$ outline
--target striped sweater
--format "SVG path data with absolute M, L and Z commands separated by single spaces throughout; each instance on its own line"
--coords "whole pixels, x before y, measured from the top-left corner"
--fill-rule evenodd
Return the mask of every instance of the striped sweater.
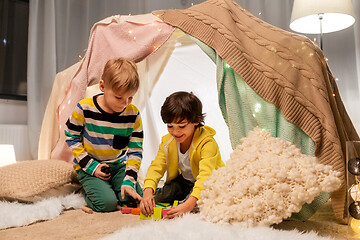
M 126 163 L 126 174 L 123 184 L 133 186 L 137 179 L 137 174 L 141 164 L 142 156 L 143 133 L 140 113 L 136 106 L 131 104 L 120 113 L 110 114 L 101 109 L 96 100 L 98 95 L 91 98 L 85 98 L 79 102 L 66 124 L 65 134 L 67 143 L 75 157 L 74 162 L 74 170 L 82 169 L 89 174 L 93 175 L 100 162 L 111 163 Z

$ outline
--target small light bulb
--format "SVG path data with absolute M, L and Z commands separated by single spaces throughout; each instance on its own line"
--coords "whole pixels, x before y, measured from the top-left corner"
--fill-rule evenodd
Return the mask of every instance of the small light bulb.
M 254 110 L 256 113 L 260 112 L 261 108 L 261 104 L 260 103 L 256 103 L 254 106 Z

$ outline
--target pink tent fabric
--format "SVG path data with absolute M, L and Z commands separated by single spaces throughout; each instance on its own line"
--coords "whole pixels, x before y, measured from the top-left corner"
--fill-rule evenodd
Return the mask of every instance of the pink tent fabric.
M 86 87 L 97 83 L 100 79 L 104 65 L 110 59 L 122 57 L 128 58 L 138 62 L 142 60 L 147 56 L 157 50 L 171 35 L 175 28 L 158 20 L 154 17 L 150 18 L 145 15 L 138 15 L 133 18 L 127 16 L 125 21 L 119 16 L 113 16 L 101 22 L 95 24 L 91 32 L 88 48 L 79 68 L 67 88 L 65 98 L 57 108 L 57 113 L 59 121 L 60 136 L 51 154 L 51 159 L 59 159 L 71 162 L 73 158 L 72 154 L 65 143 L 64 126 L 68 118 L 71 114 L 78 101 L 79 101 L 85 96 Z

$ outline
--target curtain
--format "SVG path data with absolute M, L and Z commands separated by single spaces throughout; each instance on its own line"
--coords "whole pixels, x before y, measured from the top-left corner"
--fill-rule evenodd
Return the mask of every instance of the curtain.
M 30 0 L 28 59 L 28 121 L 30 141 L 33 158 L 37 159 L 38 142 L 42 121 L 56 74 L 78 62 L 85 52 L 91 28 L 94 23 L 109 16 L 119 14 L 123 15 L 147 13 L 157 9 L 180 8 L 186 8 L 203 1 L 176 0 L 171 1 L 155 0 L 134 0 L 130 1 L 106 0 Z M 356 16 L 356 23 L 349 28 L 338 32 L 325 34 L 323 38 L 324 53 L 328 60 L 329 65 L 337 81 L 342 99 L 353 122 L 358 131 L 360 131 L 360 112 L 355 108 L 359 105 L 360 79 L 360 1 L 353 1 L 353 5 Z M 286 30 L 290 31 L 289 26 L 293 0 L 237 0 L 236 2 L 255 16 L 262 19 L 271 24 Z M 311 40 L 319 36 L 307 35 Z
M 37 147 L 43 115 L 52 87 L 54 77 L 56 73 L 56 45 L 55 22 L 54 16 L 55 12 L 55 6 L 54 1 L 30 1 L 28 45 L 28 87 L 27 92 L 28 98 L 28 119 L 29 143 L 32 157 L 36 160 Z

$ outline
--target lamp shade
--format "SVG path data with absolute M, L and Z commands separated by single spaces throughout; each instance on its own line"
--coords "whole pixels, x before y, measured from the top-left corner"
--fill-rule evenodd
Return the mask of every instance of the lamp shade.
M 326 33 L 338 31 L 346 28 L 351 26 L 355 21 L 353 9 L 351 0 L 294 0 L 291 18 L 290 29 L 297 32 L 311 34 Z M 322 27 L 320 27 L 319 13 L 322 17 L 321 23 Z

